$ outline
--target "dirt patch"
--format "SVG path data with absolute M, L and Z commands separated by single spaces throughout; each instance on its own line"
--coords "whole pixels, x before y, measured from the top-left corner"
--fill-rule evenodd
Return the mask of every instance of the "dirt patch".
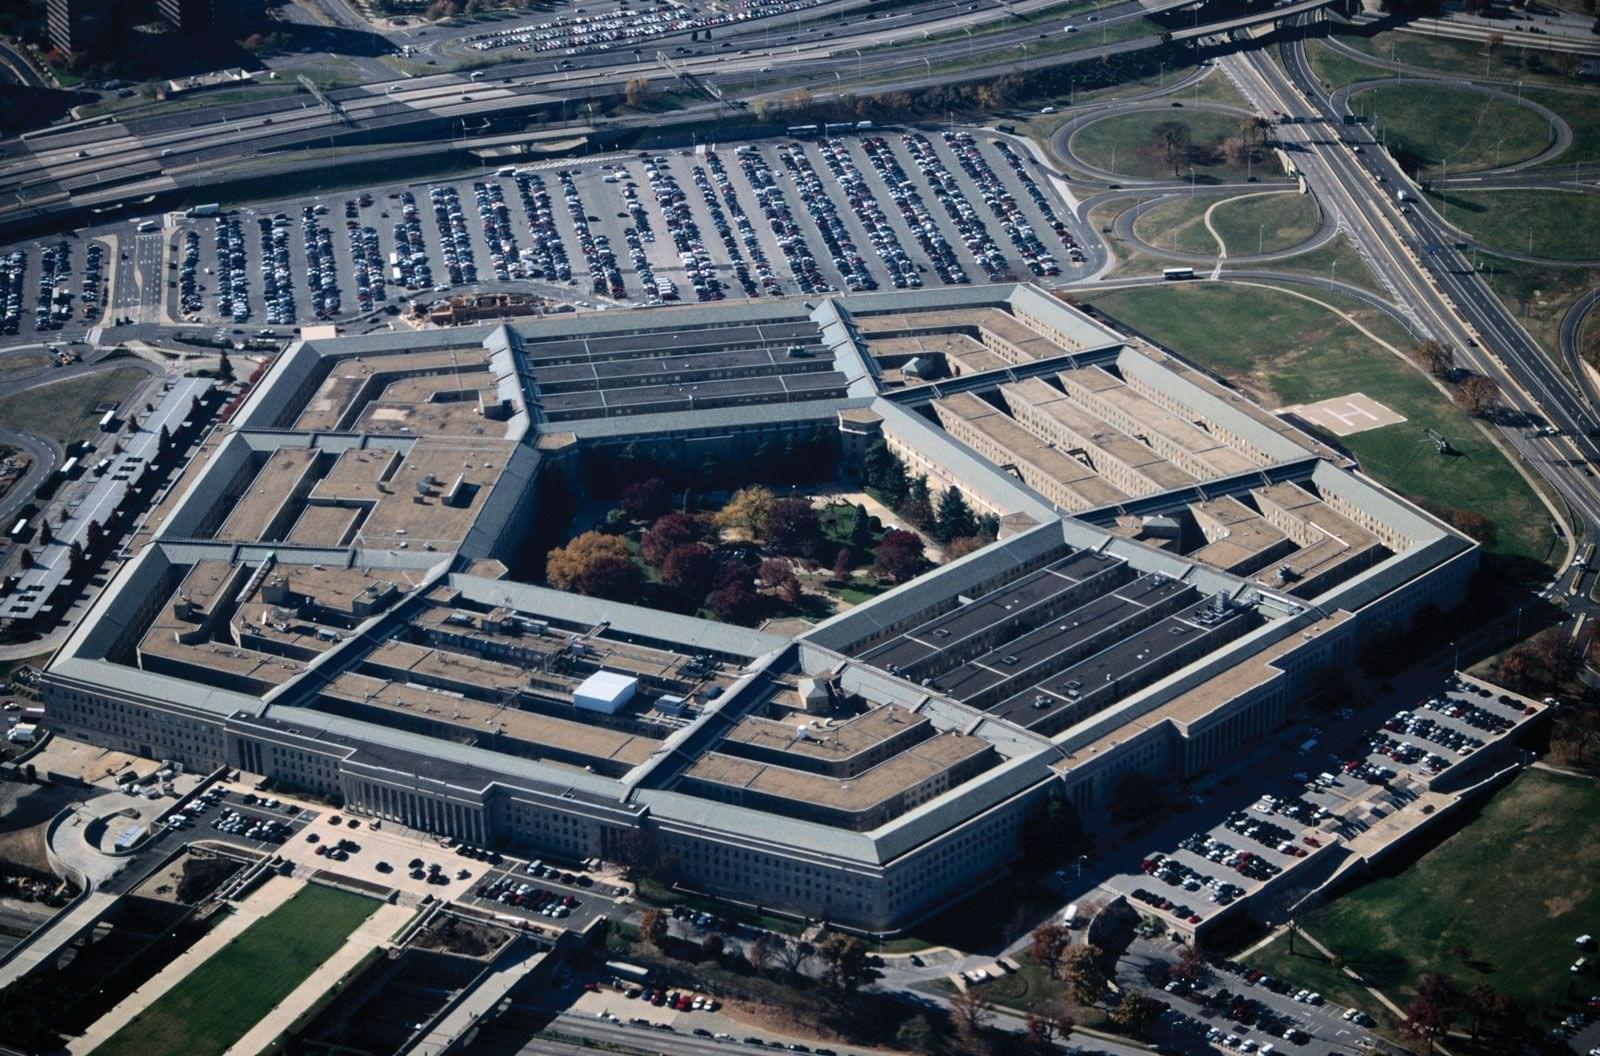
M 477 958 L 487 957 L 502 948 L 513 936 L 504 928 L 471 921 L 447 913 L 439 915 L 413 942 L 418 948 L 439 951 Z
M 1546 900 L 1545 904 L 1548 916 L 1554 918 L 1573 911 L 1578 903 L 1576 898 L 1564 896 L 1556 896 Z

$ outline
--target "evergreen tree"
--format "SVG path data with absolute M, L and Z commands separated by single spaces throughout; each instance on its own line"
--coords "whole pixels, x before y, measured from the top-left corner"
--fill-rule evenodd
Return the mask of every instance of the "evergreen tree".
M 942 542 L 973 535 L 977 530 L 976 518 L 958 488 L 952 486 L 945 490 L 938 505 L 934 535 Z
M 218 368 L 218 375 L 222 380 L 231 382 L 235 377 L 235 373 L 226 349 L 220 353 Z
M 870 518 L 864 506 L 858 504 L 855 508 L 851 532 L 850 544 L 856 551 L 863 551 L 867 549 L 871 536 Z

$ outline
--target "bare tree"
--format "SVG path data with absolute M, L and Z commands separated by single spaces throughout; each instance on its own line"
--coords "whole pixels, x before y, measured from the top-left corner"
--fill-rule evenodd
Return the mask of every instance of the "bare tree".
M 1442 376 L 1450 371 L 1454 362 L 1454 352 L 1449 346 L 1430 338 L 1419 343 L 1412 354 L 1419 366 L 1433 374 Z
M 1165 161 L 1172 169 L 1175 178 L 1180 175 L 1182 162 L 1188 158 L 1191 147 L 1190 132 L 1188 126 L 1179 121 L 1164 121 L 1155 125 L 1151 130 L 1152 142 Z

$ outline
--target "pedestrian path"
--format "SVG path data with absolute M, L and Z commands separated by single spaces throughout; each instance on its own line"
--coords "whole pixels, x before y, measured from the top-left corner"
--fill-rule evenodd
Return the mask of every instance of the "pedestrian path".
M 225 947 L 247 928 L 285 903 L 305 885 L 302 881 L 275 875 L 238 904 L 203 937 L 140 987 L 121 1001 L 98 1020 L 81 1036 L 70 1041 L 67 1047 L 70 1056 L 85 1056 L 130 1022 L 154 1001 L 169 991 L 198 966 Z
M 414 908 L 397 904 L 385 904 L 372 914 L 347 938 L 346 942 L 227 1050 L 224 1056 L 255 1056 L 266 1048 L 358 965 L 369 952 L 385 945 L 414 914 Z

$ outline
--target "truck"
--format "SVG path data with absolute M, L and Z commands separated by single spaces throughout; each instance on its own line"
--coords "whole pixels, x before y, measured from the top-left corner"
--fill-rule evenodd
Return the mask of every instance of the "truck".
M 186 211 L 186 217 L 193 218 L 214 217 L 222 211 L 219 203 L 205 203 L 193 206 Z
M 1404 203 L 1412 201 L 1413 199 L 1409 192 L 1404 189 L 1399 189 L 1396 193 L 1397 201 Z
M 1066 907 L 1062 915 L 1062 924 L 1067 928 L 1072 929 L 1078 927 L 1080 923 L 1079 914 L 1079 907 L 1077 903 L 1073 903 Z

